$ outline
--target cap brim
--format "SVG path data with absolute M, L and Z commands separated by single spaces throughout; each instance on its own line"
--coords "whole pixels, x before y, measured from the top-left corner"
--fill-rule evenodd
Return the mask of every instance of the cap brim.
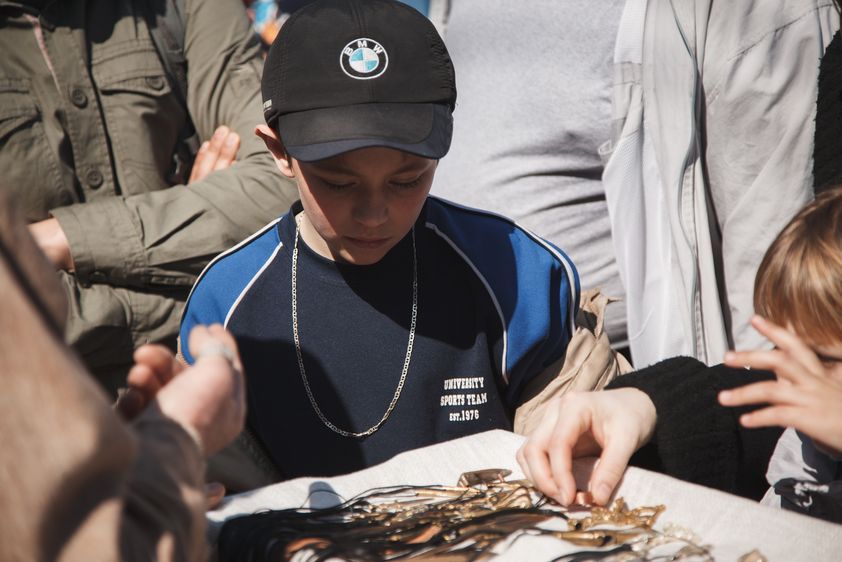
M 451 111 L 447 105 L 431 103 L 418 104 L 406 103 L 373 103 L 302 111 L 280 116 L 277 121 L 278 131 L 288 153 L 300 161 L 309 162 L 332 157 L 353 150 L 369 147 L 388 147 L 431 159 L 439 159 L 447 153 L 451 143 L 453 123 Z

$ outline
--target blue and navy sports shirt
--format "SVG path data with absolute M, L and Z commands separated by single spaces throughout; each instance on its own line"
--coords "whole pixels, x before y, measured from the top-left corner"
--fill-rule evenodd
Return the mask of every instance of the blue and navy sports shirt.
M 291 259 L 298 203 L 288 214 L 214 260 L 201 275 L 188 300 L 181 327 L 181 351 L 187 362 L 194 362 L 186 345 L 188 332 L 197 324 L 224 323 L 237 339 L 246 375 L 249 407 L 248 424 L 285 477 L 337 474 L 371 466 L 402 451 L 494 428 L 511 428 L 511 416 L 526 383 L 564 355 L 571 336 L 579 295 L 578 278 L 573 264 L 561 251 L 505 218 L 429 197 L 414 228 L 419 277 L 417 331 L 406 382 L 393 413 L 378 431 L 365 439 L 346 438 L 332 432 L 318 418 L 305 392 L 294 348 L 291 315 Z M 299 333 L 307 377 L 318 406 L 332 423 L 348 431 L 361 432 L 376 424 L 386 411 L 398 385 L 406 352 L 412 305 L 412 233 L 408 235 L 377 264 L 362 266 L 335 263 L 318 255 L 299 239 L 298 304 Z

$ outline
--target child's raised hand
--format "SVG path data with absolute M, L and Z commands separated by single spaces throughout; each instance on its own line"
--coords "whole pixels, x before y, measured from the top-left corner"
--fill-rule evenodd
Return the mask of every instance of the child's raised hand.
M 719 402 L 726 406 L 739 406 L 765 403 L 770 405 L 740 417 L 741 425 L 750 428 L 772 426 L 793 427 L 805 433 L 831 453 L 842 454 L 842 362 L 822 362 L 814 351 L 795 334 L 788 330 L 756 315 L 751 321 L 754 327 L 776 345 L 776 350 L 728 352 L 725 357 L 725 364 L 732 367 L 749 367 L 776 372 L 777 380 L 755 383 L 720 393 Z

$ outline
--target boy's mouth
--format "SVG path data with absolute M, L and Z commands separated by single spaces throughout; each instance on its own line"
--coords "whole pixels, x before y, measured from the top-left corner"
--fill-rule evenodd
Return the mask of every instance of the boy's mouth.
M 363 248 L 370 249 L 375 249 L 379 248 L 388 243 L 391 238 L 362 238 L 346 236 L 345 238 L 353 245 Z

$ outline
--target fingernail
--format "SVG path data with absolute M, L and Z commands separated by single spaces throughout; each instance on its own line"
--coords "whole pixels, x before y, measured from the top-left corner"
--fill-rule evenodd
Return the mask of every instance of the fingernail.
M 605 504 L 610 497 L 612 490 L 610 486 L 606 483 L 601 483 L 597 485 L 596 491 L 597 499 L 598 503 Z
M 721 391 L 718 397 L 720 402 L 723 403 L 729 401 L 731 397 L 731 392 L 729 391 Z
M 724 359 L 726 362 L 735 360 L 736 354 L 732 351 L 727 351 L 724 355 Z
M 573 500 L 573 496 L 575 496 L 575 490 L 572 494 L 565 490 L 560 485 L 558 488 L 558 492 L 556 495 L 557 501 L 562 505 L 566 506 L 570 504 Z

